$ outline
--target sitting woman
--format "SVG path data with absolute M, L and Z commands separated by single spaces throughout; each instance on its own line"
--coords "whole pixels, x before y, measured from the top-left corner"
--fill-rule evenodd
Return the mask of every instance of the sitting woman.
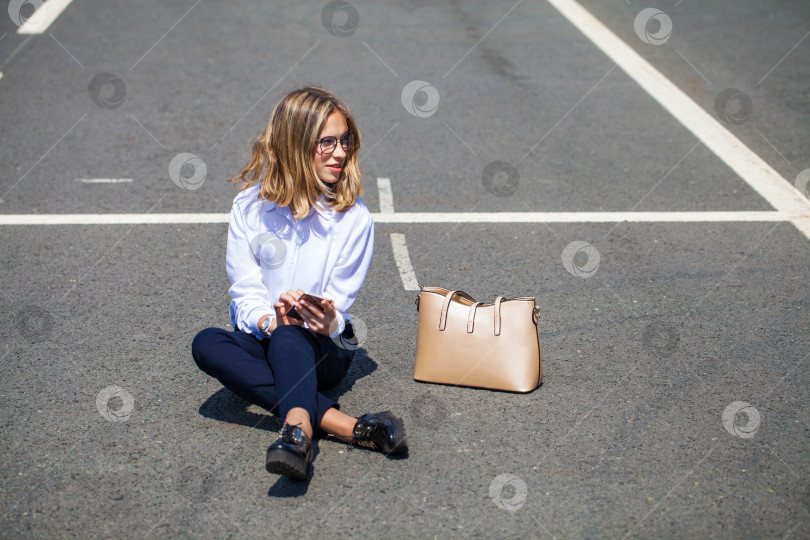
M 208 327 L 197 334 L 192 343 L 192 355 L 199 368 L 242 398 L 285 418 L 279 439 L 267 449 L 266 470 L 295 478 L 306 479 L 312 455 L 313 426 L 348 442 L 393 455 L 408 452 L 403 422 L 388 411 L 355 417 L 340 412 L 338 404 L 319 392 L 338 384 L 347 373 L 357 345 L 348 311 L 354 301 L 368 272 L 373 250 L 374 224 L 369 211 L 358 197 L 363 190 L 357 156 L 361 138 L 353 117 L 343 101 L 326 89 L 310 86 L 289 92 L 274 108 L 268 124 L 254 144 L 251 158 L 238 176 L 229 181 L 246 183 L 235 198 L 229 220 L 226 263 L 230 284 L 230 319 L 233 331 Z

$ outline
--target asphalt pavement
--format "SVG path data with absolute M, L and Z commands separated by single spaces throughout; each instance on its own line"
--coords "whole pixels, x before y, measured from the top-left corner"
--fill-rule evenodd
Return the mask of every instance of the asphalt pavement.
M 810 4 L 801 1 L 580 1 L 581 5 L 776 172 L 780 185 L 761 189 L 742 177 L 551 4 L 543 1 L 473 2 L 148 2 L 74 0 L 42 34 L 19 34 L 14 12 L 29 18 L 34 5 L 14 1 L 0 17 L 0 217 L 29 215 L 33 225 L 0 224 L 0 356 L 6 374 L 0 384 L 1 536 L 11 538 L 315 537 L 680 538 L 804 538 L 810 536 L 809 239 L 790 216 L 751 217 L 776 211 L 762 192 L 796 185 L 806 197 L 810 171 Z M 373 263 L 351 313 L 366 328 L 348 377 L 330 393 L 350 415 L 389 409 L 404 418 L 412 451 L 398 460 L 328 439 L 319 440 L 310 482 L 292 482 L 264 472 L 264 452 L 278 434 L 280 419 L 239 399 L 196 368 L 189 352 L 193 336 L 206 326 L 228 327 L 228 281 L 224 266 L 227 222 L 41 225 L 34 218 L 72 214 L 228 214 L 237 189 L 226 180 L 237 172 L 277 101 L 289 90 L 310 83 L 325 85 L 348 102 L 362 133 L 363 201 L 377 217 Z M 402 233 L 418 283 L 463 290 L 481 301 L 533 295 L 539 305 L 544 384 L 530 394 L 517 394 L 414 382 L 417 313 L 390 236 Z M 467 215 L 496 212 L 739 212 L 739 219 L 633 222 L 590 219 L 478 222 Z M 204 181 L 189 187 L 169 164 L 181 153 L 191 154 L 205 164 Z M 425 213 L 466 215 L 457 222 L 426 223 Z M 586 260 L 565 255 L 572 242 L 587 242 Z M 378 178 L 390 178 L 392 200 L 378 189 Z M 415 213 L 415 222 L 394 219 L 397 213 Z M 491 173 L 495 161 L 508 165 L 499 176 Z M 390 201 L 394 216 L 380 214 Z

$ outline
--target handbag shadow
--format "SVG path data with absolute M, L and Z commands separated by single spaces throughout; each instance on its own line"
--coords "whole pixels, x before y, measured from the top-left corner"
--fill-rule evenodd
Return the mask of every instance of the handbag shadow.
M 459 388 L 467 390 L 474 390 L 479 391 L 482 393 L 499 393 L 519 396 L 524 395 L 531 395 L 543 386 L 544 382 L 540 381 L 535 388 L 527 391 L 518 391 L 493 388 L 487 388 L 479 386 L 475 386 L 462 384 L 457 384 L 440 382 L 426 381 L 415 379 L 412 380 L 420 385 L 442 387 L 450 387 Z

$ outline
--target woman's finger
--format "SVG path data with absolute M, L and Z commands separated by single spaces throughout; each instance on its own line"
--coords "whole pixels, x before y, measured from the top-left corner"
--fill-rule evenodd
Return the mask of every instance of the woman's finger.
M 299 303 L 303 306 L 310 312 L 317 317 L 322 318 L 325 311 L 322 307 L 318 305 L 314 305 L 302 298 Z
M 298 299 L 292 296 L 288 293 L 282 293 L 280 296 L 280 300 L 286 303 L 286 307 L 288 310 L 293 306 L 297 304 Z
M 304 310 L 301 310 L 305 313 L 304 317 L 309 327 L 318 334 L 329 335 L 331 329 L 334 321 L 337 319 L 333 314 L 323 314 L 323 316 L 317 319 L 312 315 Z
M 296 290 L 298 291 L 292 290 L 288 290 L 286 294 L 293 298 L 296 302 L 300 299 L 301 295 L 304 294 L 304 291 L 300 289 Z
M 303 309 L 299 311 L 299 312 L 306 323 L 310 326 L 321 325 L 321 319 L 311 311 L 308 309 Z M 310 306 L 305 306 L 308 308 Z

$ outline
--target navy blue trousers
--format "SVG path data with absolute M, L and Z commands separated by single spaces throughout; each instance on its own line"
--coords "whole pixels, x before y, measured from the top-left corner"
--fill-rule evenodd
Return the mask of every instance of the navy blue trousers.
M 308 410 L 313 428 L 318 427 L 323 416 L 330 407 L 340 408 L 337 403 L 323 395 L 320 391 L 337 385 L 347 373 L 354 354 L 353 348 L 339 347 L 340 338 L 332 339 L 302 327 L 291 325 L 282 325 L 274 330 L 269 338 L 261 340 L 238 329 L 233 331 L 217 328 L 207 328 L 199 332 L 192 341 L 192 356 L 202 371 L 218 380 L 235 394 L 247 401 L 285 418 L 290 409 L 300 407 Z M 354 337 L 351 325 L 347 324 L 343 336 L 347 340 Z

